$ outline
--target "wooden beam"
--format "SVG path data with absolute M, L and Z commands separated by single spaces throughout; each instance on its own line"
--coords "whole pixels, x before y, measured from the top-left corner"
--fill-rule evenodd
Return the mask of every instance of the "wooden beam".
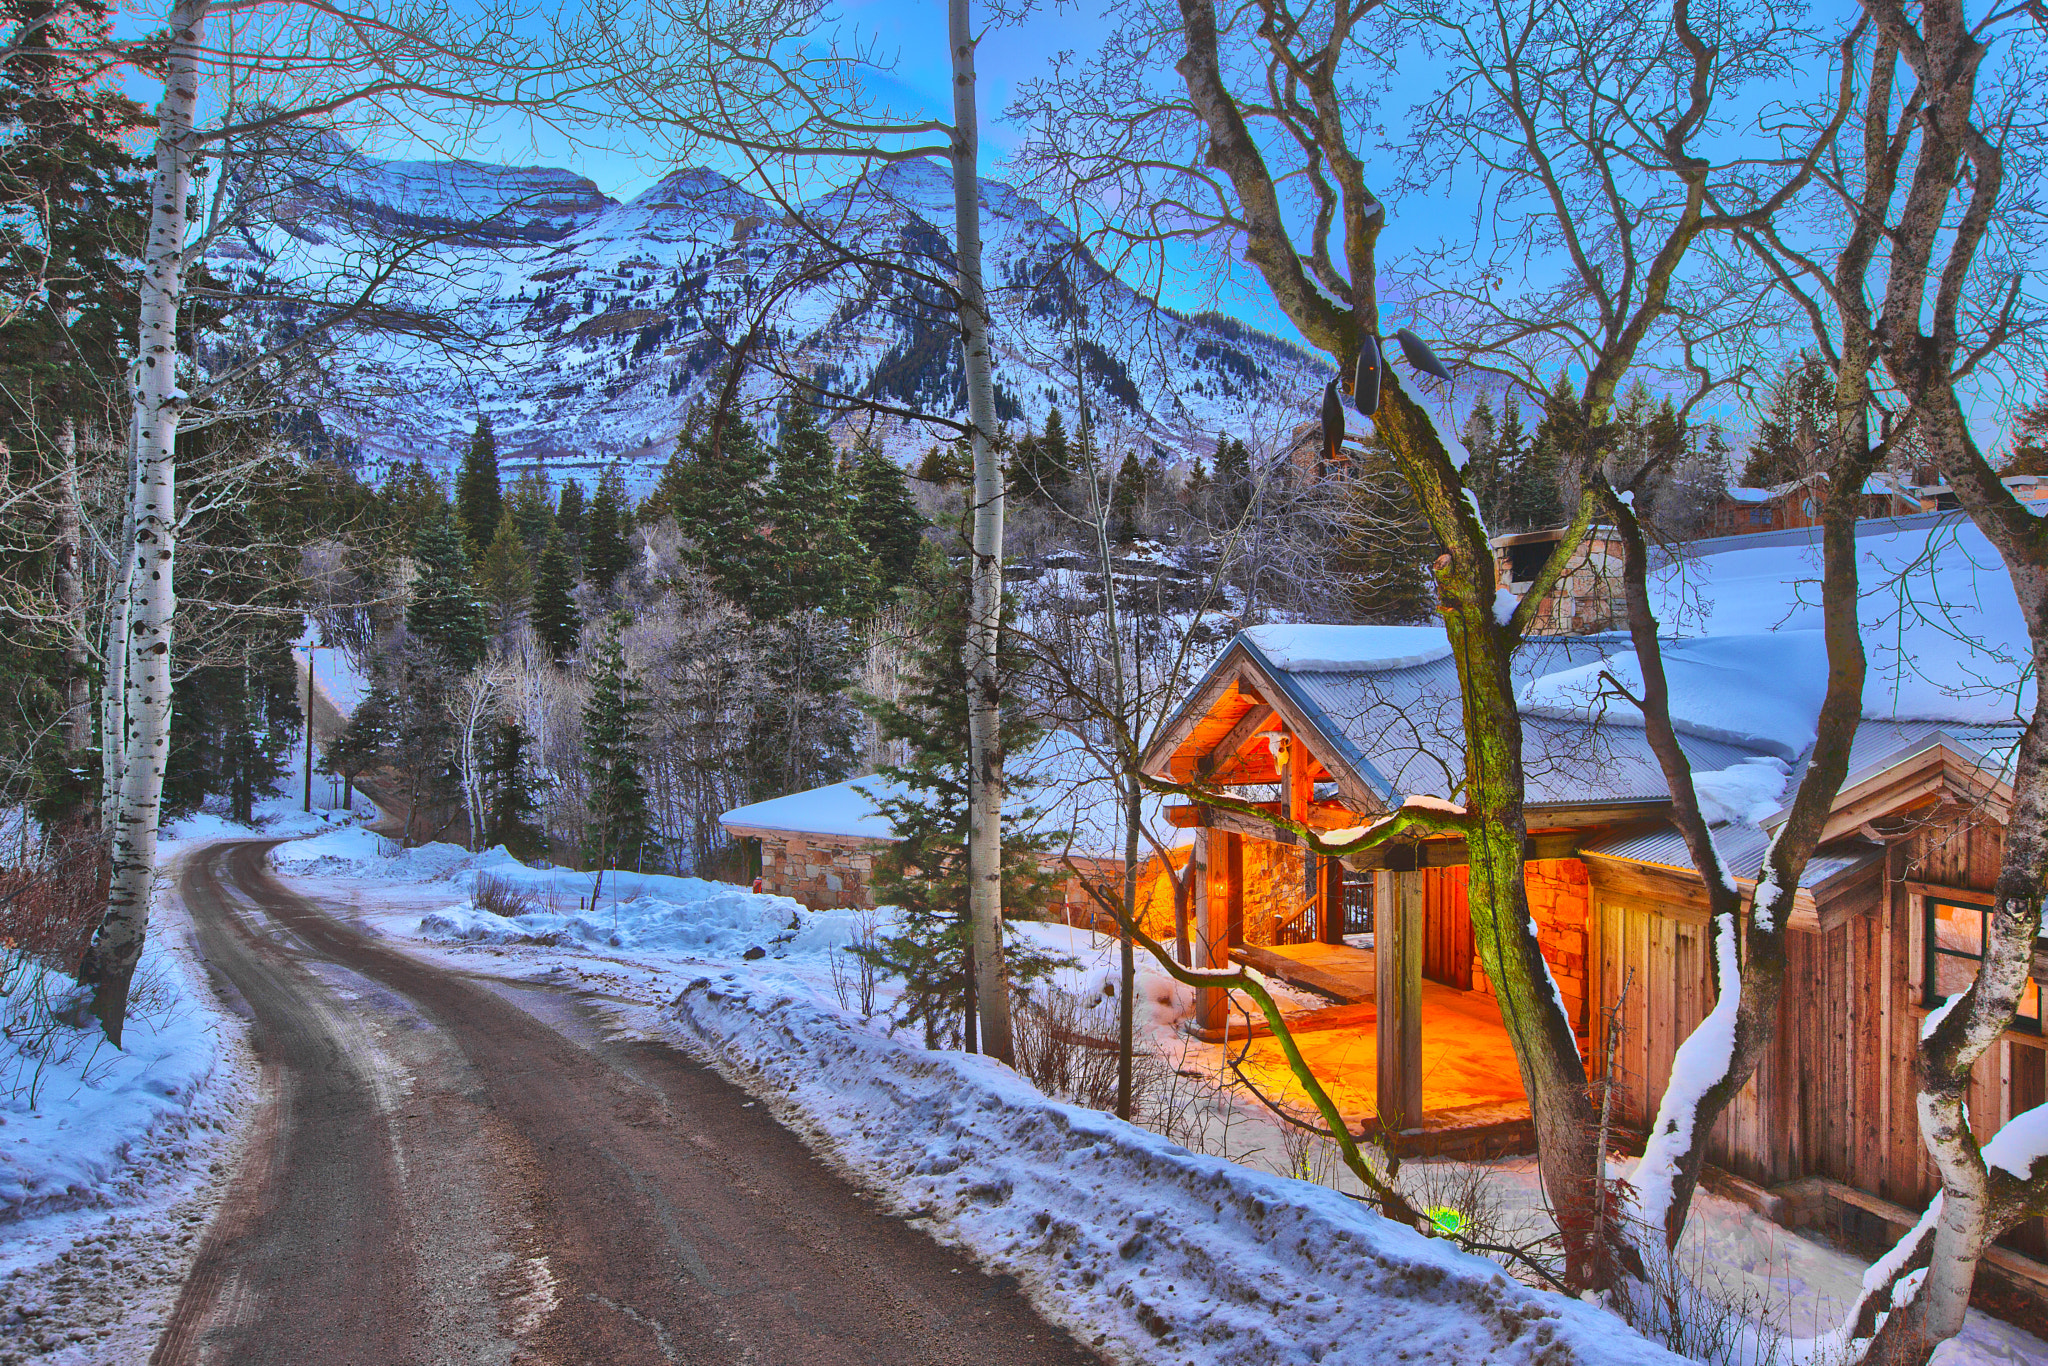
M 1417 851 L 1417 867 L 1440 868 L 1463 866 L 1470 862 L 1465 840 L 1459 837 L 1425 839 L 1418 842 L 1390 842 L 1345 857 L 1346 865 L 1358 870 L 1378 869 L 1405 862 L 1404 845 Z M 1576 857 L 1580 835 L 1570 830 L 1529 836 L 1525 845 L 1525 861 L 1571 857 Z
M 1211 968 L 1227 966 L 1227 937 L 1222 929 L 1223 908 L 1219 903 L 1213 864 L 1217 849 L 1217 834 L 1207 830 L 1196 836 L 1191 873 L 1193 879 L 1194 958 L 1196 967 Z M 1202 1029 L 1221 1029 L 1227 1012 L 1227 993 L 1221 988 L 1197 988 L 1196 1023 Z
M 1235 757 L 1253 737 L 1274 718 L 1274 709 L 1269 705 L 1261 702 L 1248 711 L 1217 744 L 1211 751 L 1197 762 L 1196 769 L 1197 781 L 1203 781 L 1210 777 L 1219 766 Z
M 1422 873 L 1376 872 L 1375 968 L 1376 974 L 1376 1100 L 1380 1125 L 1389 1132 L 1420 1128 L 1422 1112 L 1421 1024 L 1420 1019 L 1424 909 Z

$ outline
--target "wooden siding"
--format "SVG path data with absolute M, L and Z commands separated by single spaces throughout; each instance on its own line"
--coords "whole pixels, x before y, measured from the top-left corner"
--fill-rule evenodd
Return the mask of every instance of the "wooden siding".
M 1422 974 L 1426 979 L 1468 991 L 1473 987 L 1474 943 L 1467 894 L 1468 867 L 1423 869 L 1419 874 L 1424 894 Z
M 1940 1182 L 1920 1143 L 1915 1110 L 1915 1070 L 1923 1006 L 1923 887 L 1984 892 L 1995 881 L 2002 834 L 1994 823 L 1957 816 L 1901 831 L 1888 852 L 1884 878 L 1859 884 L 1862 901 L 1825 932 L 1790 932 L 1777 1035 L 1758 1070 L 1718 1123 L 1710 1139 L 1709 1161 L 1749 1181 L 1768 1187 L 1813 1176 L 1831 1178 L 1908 1208 L 1922 1208 Z M 1614 1049 L 1615 1114 L 1628 1129 L 1646 1130 L 1669 1077 L 1675 1051 L 1715 1001 L 1706 925 L 1688 908 L 1679 914 L 1650 893 L 1653 883 L 1596 881 L 1594 967 L 1597 1001 L 1611 1006 L 1628 986 Z M 2023 1109 L 2048 1100 L 2048 1041 L 2013 1031 L 1979 1062 L 1969 1103 L 1980 1141 Z M 2048 1249 L 2041 1221 L 2033 1221 L 2003 1241 L 2024 1250 Z M 1591 1059 L 1597 1072 L 1606 1056 L 1605 1020 L 1595 1012 Z

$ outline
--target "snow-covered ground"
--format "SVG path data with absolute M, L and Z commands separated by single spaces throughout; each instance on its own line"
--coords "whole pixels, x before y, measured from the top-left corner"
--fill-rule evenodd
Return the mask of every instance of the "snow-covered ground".
M 1328 1154 L 1308 1153 L 1249 1107 L 1174 1131 L 1188 1146 L 1042 1094 L 1007 1067 L 888 1034 L 886 984 L 865 1020 L 842 948 L 881 924 L 878 913 L 806 911 L 793 901 L 690 878 L 608 874 L 593 903 L 591 874 L 524 867 L 500 851 L 473 856 L 447 845 L 404 851 L 361 830 L 347 828 L 280 847 L 278 867 L 307 890 L 343 902 L 361 923 L 454 966 L 584 985 L 614 1001 L 620 1027 L 702 1053 L 759 1095 L 847 1174 L 942 1239 L 1019 1278 L 1042 1313 L 1128 1361 L 1382 1360 L 1381 1346 L 1397 1341 L 1413 1361 L 1536 1360 L 1620 1362 L 1672 1359 L 1599 1311 L 1519 1286 L 1495 1266 L 1366 1214 Z M 1705 1193 L 1681 1257 L 1692 1270 L 1799 1338 L 1831 1326 L 1853 1293 L 1864 1263 Z M 1171 1053 L 1169 1073 L 1216 1073 L 1216 1050 L 1175 1039 L 1171 1026 L 1191 1005 L 1184 990 L 1159 973 L 1140 972 L 1141 1023 Z M 1096 1000 L 1115 982 L 1112 943 L 1059 925 L 1024 926 L 1033 943 L 1073 958 L 1054 985 Z M 2048 1361 L 2048 1344 L 1973 1312 L 1966 1334 L 1936 1357 L 1945 1366 Z M 1513 1161 L 1485 1169 L 1486 1191 L 1515 1218 L 1541 1218 L 1533 1168 Z M 474 904 L 480 874 L 489 896 L 525 898 L 498 915 Z M 1443 1164 L 1447 1186 L 1470 1173 Z
M 12 1032 L 0 1038 L 0 1362 L 131 1363 L 147 1360 L 228 1173 L 257 1088 L 244 1025 L 213 994 L 175 886 L 183 860 L 215 839 L 258 833 L 212 814 L 176 821 L 163 832 L 165 865 L 122 1050 L 106 1045 L 96 1023 Z M 290 835 L 331 824 L 321 815 L 305 816 L 283 798 L 259 808 L 260 833 Z M 0 1000 L 0 1014 L 23 1010 L 35 984 L 25 975 Z M 61 1009 L 74 989 L 60 973 L 41 983 Z

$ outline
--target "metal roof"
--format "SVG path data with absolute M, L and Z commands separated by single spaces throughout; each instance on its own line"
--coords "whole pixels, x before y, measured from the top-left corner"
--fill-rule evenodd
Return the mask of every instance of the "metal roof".
M 1697 872 L 1682 836 L 1674 826 L 1666 823 L 1650 829 L 1597 840 L 1581 847 L 1584 854 L 1658 866 L 1686 873 Z M 1768 842 L 1768 835 L 1757 826 L 1730 824 L 1714 828 L 1714 840 L 1723 862 L 1740 877 L 1751 877 L 1760 868 Z M 1814 853 L 1800 877 L 1799 886 L 1811 889 L 1838 875 L 1873 863 L 1885 856 L 1882 847 L 1861 840 Z

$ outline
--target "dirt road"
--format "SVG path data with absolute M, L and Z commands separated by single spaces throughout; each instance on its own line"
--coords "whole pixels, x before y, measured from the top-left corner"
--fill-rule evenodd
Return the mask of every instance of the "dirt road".
M 627 1366 L 643 1363 L 990 1363 L 1088 1363 L 1095 1357 L 1037 1318 L 1007 1278 L 993 1278 L 872 1206 L 717 1073 L 662 1045 L 607 1041 L 578 997 L 534 986 L 464 978 L 418 961 L 324 913 L 269 874 L 266 842 L 240 842 L 195 856 L 181 887 L 218 985 L 252 1017 L 267 1096 L 248 1153 L 201 1251 L 154 1362 L 354 1366 L 508 1363 Z

